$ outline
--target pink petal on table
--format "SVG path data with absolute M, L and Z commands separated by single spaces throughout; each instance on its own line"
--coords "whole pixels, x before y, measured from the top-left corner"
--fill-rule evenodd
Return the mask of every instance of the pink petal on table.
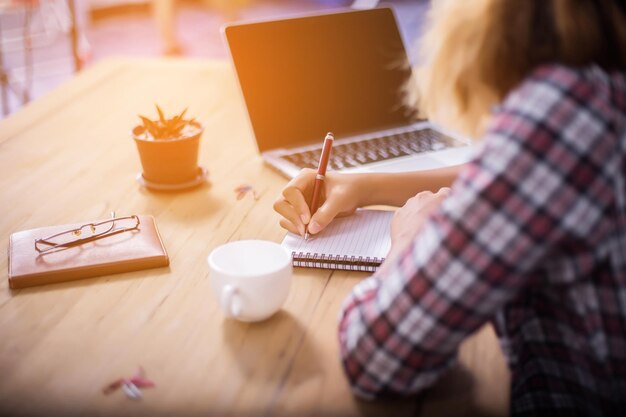
M 138 400 L 142 398 L 142 393 L 140 389 L 132 383 L 131 382 L 127 382 L 127 383 L 122 384 L 122 389 L 129 399 Z
M 235 190 L 236 192 L 249 191 L 252 187 L 248 185 L 241 185 L 235 188 Z
M 144 368 L 140 366 L 134 376 L 129 379 L 121 378 L 106 386 L 103 390 L 104 394 L 110 394 L 121 387 L 129 398 L 136 399 L 141 396 L 140 388 L 148 388 L 156 386 L 154 382 L 146 378 L 146 374 Z
M 136 386 L 140 388 L 150 388 L 155 386 L 154 382 L 144 377 L 136 377 L 138 376 L 134 377 L 129 381 L 132 383 Z
M 123 385 L 123 384 L 127 382 L 126 380 L 122 378 L 115 381 L 111 383 L 104 387 L 103 392 L 103 393 L 108 395 L 109 394 L 113 392 Z
M 248 192 L 252 192 L 254 199 L 257 200 L 260 198 L 260 195 L 251 185 L 243 184 L 234 189 L 234 190 L 237 194 L 237 200 L 239 200 L 243 199 Z

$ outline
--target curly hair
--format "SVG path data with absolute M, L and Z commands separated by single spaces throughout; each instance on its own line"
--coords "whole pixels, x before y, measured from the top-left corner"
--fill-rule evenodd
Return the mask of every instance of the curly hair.
M 408 94 L 409 102 L 431 119 L 474 137 L 482 135 L 491 110 L 537 66 L 548 63 L 556 63 L 574 67 L 597 65 L 608 71 L 626 71 L 626 0 L 433 0 L 428 29 L 420 44 L 421 66 L 416 69 Z

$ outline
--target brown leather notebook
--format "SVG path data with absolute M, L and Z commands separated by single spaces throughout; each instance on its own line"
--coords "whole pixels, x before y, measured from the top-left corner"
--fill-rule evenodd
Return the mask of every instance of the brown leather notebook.
M 17 232 L 10 236 L 8 270 L 9 286 L 14 289 L 26 287 L 74 280 L 84 278 L 165 266 L 169 265 L 169 259 L 160 237 L 153 217 L 141 215 L 139 219 L 140 223 L 137 229 L 103 237 L 74 246 L 61 248 L 41 253 L 35 249 L 35 239 L 43 239 L 64 231 L 81 227 L 85 222 L 81 223 L 48 227 Z

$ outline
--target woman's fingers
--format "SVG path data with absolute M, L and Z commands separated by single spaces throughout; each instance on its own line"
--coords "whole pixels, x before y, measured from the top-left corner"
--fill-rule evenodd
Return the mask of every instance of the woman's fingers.
M 288 228 L 287 229 L 303 236 L 305 231 L 305 226 L 300 215 L 297 211 L 289 202 L 282 198 L 279 198 L 274 204 L 273 208 L 277 212 L 293 225 L 292 230 Z M 281 225 L 282 227 L 282 220 Z
M 306 169 L 302 169 L 298 175 L 290 180 L 285 187 L 285 189 L 292 188 L 298 189 L 303 195 L 310 188 L 312 189 L 315 179 L 316 172 L 314 170 L 305 168 Z
M 280 222 L 281 226 L 289 231 L 303 235 L 306 229 L 312 234 L 320 233 L 340 212 L 346 214 L 354 211 L 357 202 L 349 200 L 356 198 L 352 194 L 347 192 L 345 187 L 332 186 L 330 181 L 324 184 L 322 192 L 322 203 L 313 216 L 307 200 L 311 198 L 315 182 L 316 171 L 309 169 L 305 169 L 289 182 L 274 205 L 274 209 L 283 217 Z M 351 182 L 344 179 L 344 183 Z M 333 188 L 337 192 L 332 192 Z
M 279 222 L 280 226 L 292 233 L 296 234 L 301 235 L 301 234 L 295 226 L 289 221 L 283 218 Z
M 448 196 L 451 190 L 449 187 L 443 187 L 438 190 L 437 194 L 439 195 Z
M 316 212 L 312 217 L 310 222 L 308 226 L 308 230 L 311 234 L 315 234 L 319 232 L 325 228 L 337 215 L 341 210 L 339 199 L 335 197 L 336 198 L 329 197 L 319 208 Z
M 308 205 L 302 192 L 299 188 L 293 187 L 288 187 L 283 190 L 283 196 L 286 201 L 295 209 L 299 216 L 303 224 L 308 224 L 310 217 L 310 210 Z
M 440 200 L 448 196 L 451 190 L 447 187 L 442 187 L 435 193 L 428 191 L 422 191 L 418 193 L 413 197 L 406 201 L 413 200 L 411 201 L 421 202 L 430 201 L 434 199 Z

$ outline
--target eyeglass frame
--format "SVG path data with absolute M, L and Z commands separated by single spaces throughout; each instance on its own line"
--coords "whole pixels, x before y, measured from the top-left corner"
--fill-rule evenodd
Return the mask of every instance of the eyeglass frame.
M 111 212 L 112 218 L 110 219 L 95 223 L 86 223 L 77 228 L 68 230 L 43 238 L 35 239 L 34 246 L 35 246 L 35 250 L 41 254 L 46 253 L 55 249 L 72 247 L 103 238 L 134 230 L 139 230 L 140 222 L 139 216 L 135 215 L 120 217 L 115 217 L 115 213 Z M 79 236 L 84 228 L 89 228 L 93 233 L 97 227 L 110 222 L 111 226 L 105 231 L 83 238 L 79 238 L 66 243 L 56 243 L 49 241 L 60 236 L 68 234 Z M 112 231 L 115 226 L 115 221 L 122 221 L 124 220 L 135 220 L 136 222 L 134 226 Z M 49 248 L 42 249 L 37 246 L 42 244 L 51 246 Z

